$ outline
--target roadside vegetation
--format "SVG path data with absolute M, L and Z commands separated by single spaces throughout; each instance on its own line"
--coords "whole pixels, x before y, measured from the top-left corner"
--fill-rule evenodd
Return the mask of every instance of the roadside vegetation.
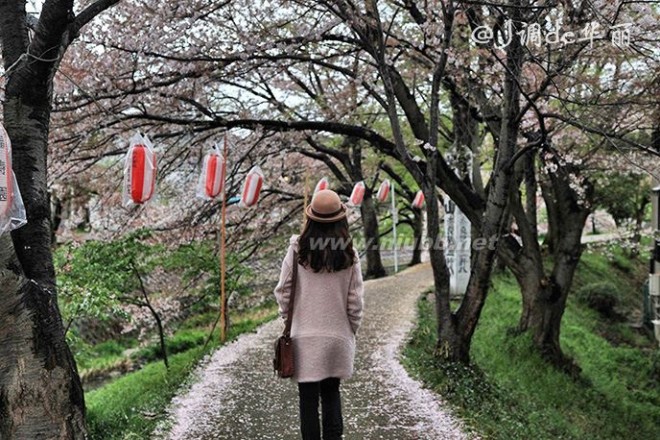
M 59 247 L 55 253 L 60 289 L 59 301 L 67 331 L 67 340 L 74 354 L 85 392 L 89 438 L 103 440 L 148 438 L 156 425 L 164 417 L 165 408 L 201 360 L 219 346 L 219 274 L 216 244 L 210 241 L 200 241 L 189 244 L 168 246 L 158 241 L 151 231 L 142 229 L 110 242 L 88 241 L 82 244 L 70 243 Z M 254 291 L 256 286 L 248 280 L 252 274 L 239 261 L 239 256 L 230 254 L 228 258 L 227 291 L 231 297 L 228 342 L 278 316 L 274 301 Z
M 561 336 L 561 345 L 582 370 L 577 377 L 572 377 L 544 362 L 533 349 L 530 334 L 518 334 L 513 330 L 517 325 L 521 308 L 521 295 L 514 277 L 508 272 L 497 273 L 474 338 L 470 366 L 442 363 L 434 356 L 436 326 L 432 294 L 423 296 L 419 302 L 419 322 L 403 354 L 403 362 L 407 370 L 448 401 L 471 429 L 483 438 L 494 439 L 660 439 L 660 356 L 652 332 L 631 324 L 640 322 L 643 284 L 646 276 L 648 254 L 631 261 L 628 251 L 616 245 L 601 245 L 585 253 L 581 259 L 572 292 L 568 299 Z
M 170 356 L 170 369 L 166 369 L 163 363 L 156 360 L 148 363 L 139 370 L 125 375 L 97 389 L 86 393 L 87 417 L 91 439 L 115 440 L 124 439 L 148 439 L 153 430 L 165 415 L 165 410 L 174 396 L 191 377 L 191 373 L 201 360 L 219 346 L 219 332 L 215 330 L 207 347 L 203 344 L 209 332 L 199 328 L 187 329 L 175 334 L 170 340 L 173 348 L 180 344 L 188 348 Z M 277 317 L 277 309 L 274 302 L 250 311 L 230 315 L 232 325 L 228 334 L 228 343 L 241 334 L 255 330 L 258 326 Z M 152 347 L 145 352 L 153 352 L 158 347 Z

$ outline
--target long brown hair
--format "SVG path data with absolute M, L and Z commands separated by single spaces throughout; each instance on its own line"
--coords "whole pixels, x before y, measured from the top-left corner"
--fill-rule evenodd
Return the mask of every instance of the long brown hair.
M 355 259 L 353 244 L 349 232 L 348 223 L 345 218 L 335 222 L 323 223 L 307 218 L 304 229 L 298 240 L 299 248 L 298 263 L 317 272 L 324 270 L 330 272 L 336 272 L 352 266 Z

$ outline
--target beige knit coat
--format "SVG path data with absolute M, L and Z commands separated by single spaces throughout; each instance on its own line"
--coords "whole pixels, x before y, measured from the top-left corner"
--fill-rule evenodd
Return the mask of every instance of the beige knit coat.
M 298 264 L 298 276 L 291 331 L 295 361 L 295 373 L 292 379 L 297 382 L 315 382 L 330 377 L 345 379 L 352 377 L 355 352 L 355 337 L 360 326 L 363 313 L 363 283 L 359 259 L 356 251 L 355 262 L 352 267 L 336 272 L 314 272 Z M 281 319 L 286 320 L 292 284 L 293 253 L 298 251 L 298 235 L 293 235 L 286 255 L 282 263 L 280 278 L 274 291 L 279 307 Z

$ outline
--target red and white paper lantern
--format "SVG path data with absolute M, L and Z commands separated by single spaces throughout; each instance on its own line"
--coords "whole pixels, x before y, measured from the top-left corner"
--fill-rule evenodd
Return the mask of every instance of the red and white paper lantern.
M 389 195 L 391 186 L 389 180 L 384 180 L 381 184 L 377 193 L 377 200 L 382 203 L 383 202 L 387 201 L 387 199 Z
M 420 209 L 424 204 L 425 198 L 423 193 L 420 189 L 416 194 L 413 200 L 412 205 L 413 208 Z
M 349 204 L 356 207 L 360 206 L 363 200 L 365 192 L 365 185 L 363 181 L 360 181 L 355 184 L 349 199 Z
M 3 125 L 0 122 L 0 234 L 19 228 L 27 223 L 25 208 L 15 176 L 12 170 L 12 159 L 11 140 Z
M 2 125 L 0 123 L 0 217 L 5 218 L 7 217 L 12 206 L 13 198 L 13 179 L 11 161 L 11 143 L 8 134 Z
M 226 171 L 226 162 L 222 154 L 214 150 L 206 155 L 204 159 L 202 171 L 199 181 L 197 195 L 206 199 L 211 199 L 215 198 L 221 194 L 225 183 Z
M 247 174 L 244 184 L 239 205 L 241 207 L 252 207 L 257 204 L 259 196 L 263 183 L 264 175 L 259 166 L 253 166 Z
M 328 189 L 329 185 L 328 179 L 326 177 L 322 177 L 318 182 L 314 190 L 314 194 L 322 190 Z
M 151 143 L 149 139 L 140 135 L 135 135 L 131 140 L 131 144 L 126 158 L 125 169 L 125 186 L 124 191 L 125 197 L 124 204 L 142 204 L 151 199 L 154 193 L 157 173 L 157 167 L 156 156 Z

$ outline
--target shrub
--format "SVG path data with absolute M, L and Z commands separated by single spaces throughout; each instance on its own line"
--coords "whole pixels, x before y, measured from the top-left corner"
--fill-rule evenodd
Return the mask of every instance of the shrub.
M 592 309 L 595 310 L 605 317 L 612 317 L 616 316 L 615 308 L 619 305 L 619 295 L 618 288 L 610 282 L 597 282 L 584 285 L 577 291 L 576 295 L 577 299 Z

